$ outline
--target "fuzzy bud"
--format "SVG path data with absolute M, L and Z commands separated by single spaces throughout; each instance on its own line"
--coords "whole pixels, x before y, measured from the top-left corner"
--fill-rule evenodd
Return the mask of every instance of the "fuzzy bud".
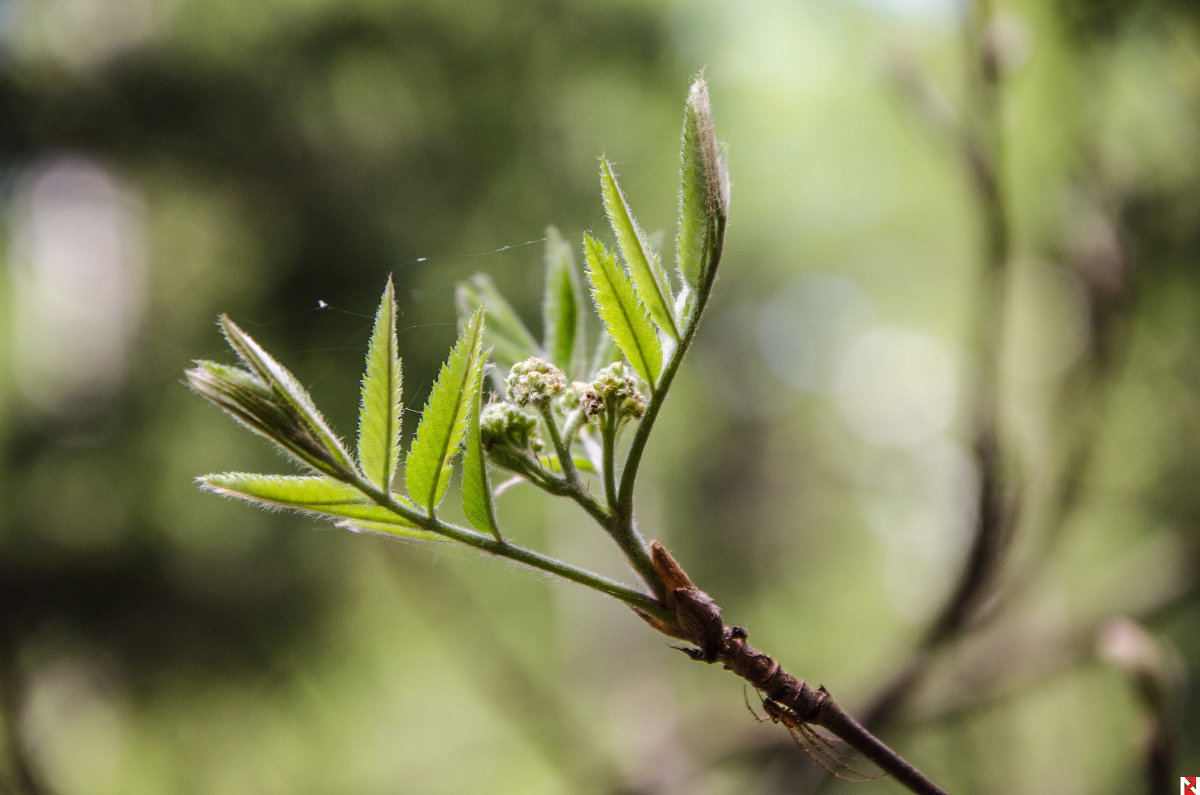
M 564 372 L 544 359 L 537 357 L 533 357 L 513 365 L 507 379 L 507 396 L 519 406 L 531 405 L 545 405 L 551 398 L 563 393 L 566 389 L 566 377 Z
M 607 408 L 614 408 L 622 419 L 631 417 L 640 419 L 646 410 L 646 397 L 637 389 L 637 382 L 632 373 L 628 371 L 622 362 L 616 362 L 600 371 L 583 397 L 582 404 L 587 414 L 592 417 Z
M 537 418 L 525 413 L 513 403 L 502 402 L 489 404 L 483 408 L 480 417 L 480 433 L 483 446 L 488 450 L 500 446 L 524 450 L 531 449 L 536 452 L 542 450 L 543 442 L 536 432 Z

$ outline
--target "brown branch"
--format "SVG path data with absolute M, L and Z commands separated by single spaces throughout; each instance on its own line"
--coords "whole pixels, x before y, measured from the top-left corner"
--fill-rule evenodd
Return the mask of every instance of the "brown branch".
M 747 644 L 748 632 L 741 626 L 725 626 L 719 608 L 709 596 L 695 586 L 681 567 L 657 540 L 650 545 L 654 566 L 666 587 L 668 608 L 675 618 L 670 624 L 635 608 L 635 612 L 660 632 L 693 644 L 694 648 L 682 649 L 695 661 L 717 663 L 742 678 L 763 695 L 772 715 L 791 729 L 806 725 L 820 726 L 845 742 L 913 792 L 925 795 L 944 795 L 945 791 L 875 736 L 841 708 L 824 687 L 815 688 L 789 674 L 775 659 Z

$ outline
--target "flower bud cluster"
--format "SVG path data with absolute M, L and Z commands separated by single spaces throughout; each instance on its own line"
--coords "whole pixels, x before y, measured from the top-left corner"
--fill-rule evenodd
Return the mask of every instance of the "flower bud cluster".
M 563 393 L 566 388 L 566 376 L 562 370 L 542 358 L 533 357 L 513 365 L 507 379 L 507 394 L 510 400 L 519 406 L 532 405 L 541 406 L 546 404 L 550 399 Z
M 620 421 L 631 417 L 639 419 L 643 416 L 647 405 L 645 396 L 638 390 L 635 376 L 620 362 L 616 362 L 600 371 L 595 379 L 588 387 L 581 399 L 581 403 L 587 416 L 594 416 L 607 409 L 614 409 L 617 413 Z
M 544 444 L 537 432 L 537 418 L 527 414 L 512 403 L 501 402 L 485 405 L 480 416 L 480 431 L 481 441 L 485 449 L 490 449 L 500 446 L 521 450 L 531 450 L 536 453 L 542 449 Z

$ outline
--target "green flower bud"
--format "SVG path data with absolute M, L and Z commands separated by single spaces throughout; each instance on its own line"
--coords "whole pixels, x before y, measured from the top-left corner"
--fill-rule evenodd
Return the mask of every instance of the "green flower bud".
M 621 420 L 631 417 L 641 419 L 646 408 L 646 397 L 638 390 L 636 378 L 621 362 L 616 362 L 600 371 L 581 401 L 588 416 L 593 416 L 608 408 L 615 408 Z
M 563 371 L 542 358 L 533 357 L 513 365 L 507 379 L 507 396 L 520 407 L 531 404 L 543 405 L 552 398 L 563 393 L 566 388 L 566 377 Z
M 480 417 L 480 434 L 482 443 L 486 451 L 501 446 L 524 450 L 540 451 L 545 445 L 537 434 L 537 418 L 529 415 L 512 403 L 502 402 L 489 404 L 483 408 Z

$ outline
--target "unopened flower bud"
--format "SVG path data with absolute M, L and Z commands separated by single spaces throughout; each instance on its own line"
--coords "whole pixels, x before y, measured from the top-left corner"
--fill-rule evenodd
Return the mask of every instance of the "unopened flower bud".
M 584 396 L 582 403 L 588 416 L 595 415 L 607 408 L 615 409 L 622 419 L 631 417 L 640 419 L 646 410 L 646 397 L 637 389 L 637 382 L 632 373 L 628 371 L 622 362 L 616 362 L 600 371 Z
M 531 449 L 535 452 L 542 450 L 543 442 L 536 433 L 537 419 L 525 413 L 513 403 L 502 402 L 489 404 L 483 408 L 480 417 L 480 434 L 482 443 L 485 449 L 503 446 L 523 450 Z
M 562 370 L 542 358 L 533 357 L 513 365 L 507 379 L 507 393 L 510 400 L 520 406 L 531 405 L 543 405 L 552 398 L 563 393 L 566 388 L 566 376 Z

